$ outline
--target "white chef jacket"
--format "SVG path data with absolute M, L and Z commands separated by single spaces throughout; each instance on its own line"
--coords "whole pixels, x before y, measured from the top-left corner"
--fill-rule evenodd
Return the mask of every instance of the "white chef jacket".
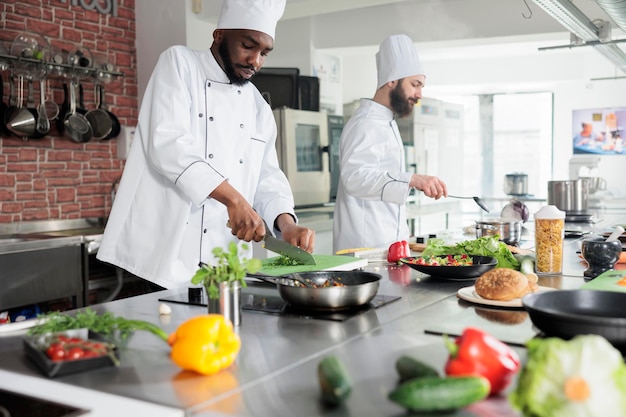
M 352 248 L 386 248 L 395 241 L 408 239 L 409 235 L 405 205 L 410 189 L 409 184 L 412 174 L 405 171 L 405 158 L 403 145 L 392 110 L 370 99 L 361 99 L 360 105 L 346 124 L 341 134 L 339 154 L 340 172 L 337 196 L 334 211 L 334 224 L 333 247 L 334 251 Z
M 270 225 L 280 213 L 291 213 L 295 218 L 293 197 L 288 181 L 279 167 L 275 148 L 276 124 L 270 107 L 252 83 L 241 86 L 232 85 L 210 51 L 194 51 L 186 47 L 174 46 L 162 53 L 147 86 L 131 148 L 97 256 L 100 260 L 114 264 L 135 275 L 167 288 L 188 285 L 200 262 L 211 264 L 214 259 L 211 251 L 220 245 L 227 251 L 230 240 L 242 244 L 226 227 L 228 218 L 226 206 L 208 196 L 219 185 L 226 180 L 243 195 Z M 252 245 L 248 244 L 247 252 L 240 251 L 245 258 L 252 257 Z

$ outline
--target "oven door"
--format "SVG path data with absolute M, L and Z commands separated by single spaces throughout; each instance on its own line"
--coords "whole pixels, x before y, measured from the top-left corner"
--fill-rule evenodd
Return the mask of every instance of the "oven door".
M 330 194 L 331 184 L 328 153 L 329 149 L 327 113 L 291 109 L 287 108 L 274 109 L 274 113 L 278 127 L 277 148 L 280 165 L 288 179 L 292 188 L 296 207 L 309 207 L 322 205 L 330 201 Z

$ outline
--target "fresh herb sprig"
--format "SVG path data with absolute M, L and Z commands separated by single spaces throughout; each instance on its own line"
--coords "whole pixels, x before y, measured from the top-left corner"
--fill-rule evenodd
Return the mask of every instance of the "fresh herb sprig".
M 261 261 L 255 258 L 249 259 L 243 258 L 242 260 L 239 255 L 239 247 L 236 243 L 231 241 L 229 245 L 229 250 L 225 251 L 222 247 L 215 247 L 212 252 L 216 260 L 216 265 L 201 264 L 199 268 L 191 279 L 192 284 L 203 284 L 211 299 L 215 299 L 219 298 L 219 291 L 218 284 L 222 282 L 239 282 L 242 287 L 246 287 L 246 283 L 244 279 L 247 273 L 256 273 L 261 269 L 262 265 Z M 241 248 L 246 251 L 248 246 L 242 243 Z
M 74 313 L 73 315 L 56 311 L 42 314 L 38 316 L 39 324 L 30 329 L 28 333 L 32 335 L 50 333 L 60 332 L 72 329 L 86 328 L 103 335 L 108 336 L 116 336 L 123 340 L 136 331 L 149 331 L 161 339 L 167 342 L 168 334 L 158 326 L 147 321 L 126 319 L 122 317 L 116 316 L 110 312 L 105 312 L 100 314 L 89 308 Z

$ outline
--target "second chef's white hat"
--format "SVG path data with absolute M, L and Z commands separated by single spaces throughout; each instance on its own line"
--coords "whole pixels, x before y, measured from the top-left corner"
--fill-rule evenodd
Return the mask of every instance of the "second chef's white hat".
M 286 0 L 224 0 L 220 16 L 217 25 L 217 29 L 242 29 L 259 31 L 267 34 L 274 39 L 276 26 L 284 11 Z
M 424 75 L 424 70 L 417 51 L 412 40 L 407 35 L 401 34 L 399 35 L 393 35 L 385 39 L 380 46 L 379 51 L 376 55 L 376 61 L 378 73 L 378 82 L 377 89 L 388 82 L 398 80 L 406 77 L 418 75 Z

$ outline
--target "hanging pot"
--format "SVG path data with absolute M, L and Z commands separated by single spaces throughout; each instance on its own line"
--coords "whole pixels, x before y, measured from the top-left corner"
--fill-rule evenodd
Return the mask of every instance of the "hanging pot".
M 57 130 L 60 135 L 64 135 L 65 127 L 65 119 L 69 111 L 70 106 L 69 105 L 69 96 L 68 85 L 64 83 L 62 86 L 64 93 L 64 100 L 61 105 L 56 123 Z
M 76 100 L 75 93 L 76 85 L 72 82 L 69 87 L 69 106 L 70 106 L 68 114 L 64 117 L 64 135 L 76 143 L 85 143 L 92 139 L 93 133 L 91 126 L 85 116 L 76 110 Z
M 103 139 L 107 140 L 109 139 L 116 138 L 120 134 L 121 130 L 121 126 L 120 122 L 118 118 L 114 113 L 110 112 L 105 104 L 105 93 L 104 88 L 100 83 L 98 86 L 99 90 L 100 104 L 100 108 L 108 113 L 111 120 L 112 127 L 111 132 Z
M 93 139 L 98 140 L 103 140 L 110 134 L 113 127 L 112 119 L 107 111 L 101 108 L 101 96 L 100 98 L 101 90 L 98 84 L 96 84 L 94 94 L 96 98 L 96 108 L 88 111 L 85 116 L 91 125 L 93 130 Z

